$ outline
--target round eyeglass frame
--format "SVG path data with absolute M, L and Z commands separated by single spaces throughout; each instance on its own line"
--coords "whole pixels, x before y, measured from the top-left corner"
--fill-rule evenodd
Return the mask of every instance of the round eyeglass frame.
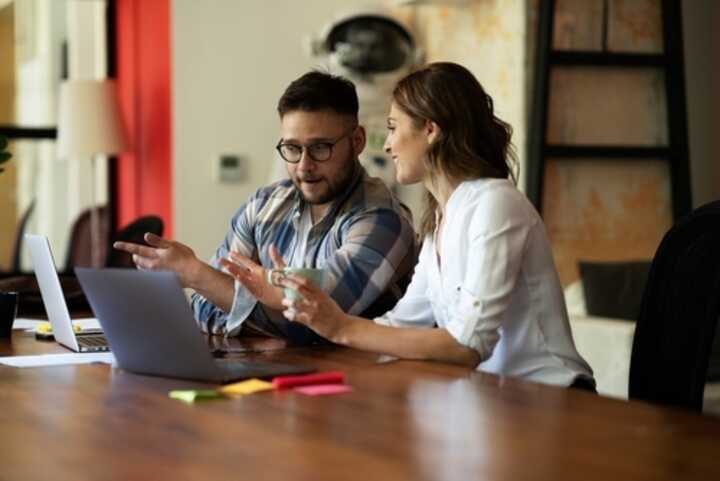
M 288 163 L 295 164 L 299 163 L 302 158 L 304 151 L 315 162 L 324 162 L 328 160 L 332 157 L 333 147 L 345 138 L 350 136 L 356 131 L 357 125 L 348 132 L 344 134 L 332 142 L 319 142 L 307 145 L 301 145 L 289 143 L 284 143 L 281 139 L 276 146 L 276 149 L 283 160 Z M 284 146 L 291 146 L 299 148 L 299 155 L 297 160 L 289 160 L 282 152 Z M 312 153 L 312 148 L 318 146 L 326 146 L 328 154 L 326 158 L 319 159 L 314 155 Z

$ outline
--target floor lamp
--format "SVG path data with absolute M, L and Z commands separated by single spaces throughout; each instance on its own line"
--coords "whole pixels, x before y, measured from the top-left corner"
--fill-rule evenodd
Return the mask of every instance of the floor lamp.
M 91 251 L 93 267 L 102 267 L 103 261 L 100 257 L 101 247 L 100 221 L 98 216 L 96 184 L 96 164 L 98 155 L 111 155 L 125 151 L 129 147 L 119 110 L 114 82 L 110 80 L 70 80 L 61 83 L 58 117 L 58 156 L 62 159 L 74 160 L 89 159 L 91 163 L 91 172 L 92 178 L 90 211 L 91 215 Z

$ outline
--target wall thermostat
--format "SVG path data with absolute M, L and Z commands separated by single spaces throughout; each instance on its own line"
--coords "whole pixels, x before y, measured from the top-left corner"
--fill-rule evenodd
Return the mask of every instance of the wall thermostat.
M 221 154 L 218 158 L 216 166 L 216 177 L 218 182 L 225 183 L 235 183 L 244 181 L 247 176 L 247 159 L 241 155 L 235 154 Z

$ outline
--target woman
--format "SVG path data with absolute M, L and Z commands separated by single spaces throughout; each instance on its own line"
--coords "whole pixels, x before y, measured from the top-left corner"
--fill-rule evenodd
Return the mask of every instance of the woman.
M 393 355 L 401 358 L 434 360 L 461 364 L 502 375 L 515 376 L 550 384 L 595 389 L 591 370 L 574 348 L 563 296 L 543 222 L 524 195 L 513 186 L 511 128 L 493 114 L 493 101 L 469 71 L 454 63 L 434 63 L 402 79 L 395 88 L 388 120 L 388 135 L 385 148 L 395 162 L 397 180 L 403 184 L 422 182 L 428 193 L 421 234 L 424 241 L 416 271 L 406 293 L 393 310 L 372 321 L 347 315 L 320 289 L 299 276 L 289 276 L 280 283 L 296 290 L 305 298 L 301 301 L 284 300 L 286 318 L 306 325 L 330 341 L 351 347 Z

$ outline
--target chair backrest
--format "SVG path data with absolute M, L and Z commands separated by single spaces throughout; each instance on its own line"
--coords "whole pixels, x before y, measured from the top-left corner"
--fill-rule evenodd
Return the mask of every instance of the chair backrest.
M 98 215 L 101 233 L 100 240 L 100 251 L 98 257 L 101 261 L 101 265 L 96 267 L 135 267 L 130 255 L 116 250 L 111 247 L 113 241 L 124 241 L 145 244 L 143 237 L 147 231 L 161 236 L 164 229 L 162 218 L 151 215 L 140 217 L 121 229 L 110 240 L 109 211 L 106 206 L 96 207 Z M 79 215 L 72 228 L 66 259 L 65 272 L 71 273 L 74 267 L 91 267 L 93 263 L 91 244 L 92 238 L 91 231 L 92 227 L 91 210 L 87 209 Z
M 98 246 L 97 260 L 98 258 L 103 266 L 106 261 L 108 250 L 110 226 L 109 223 L 109 209 L 105 206 L 101 206 L 86 209 L 79 214 L 72 227 L 66 257 L 64 272 L 71 273 L 74 267 L 102 267 L 93 264 L 92 239 L 92 209 L 95 209 L 98 215 L 98 220 L 100 232 Z
M 164 226 L 162 219 L 156 216 L 149 215 L 138 218 L 120 230 L 114 237 L 114 241 L 121 241 L 138 243 L 144 245 L 146 244 L 143 238 L 145 233 L 152 233 L 162 237 Z M 107 267 L 124 267 L 133 268 L 135 267 L 130 254 L 114 249 L 111 247 L 108 254 L 106 263 Z
M 708 366 L 713 340 L 720 315 L 720 200 L 698 208 L 668 231 L 660 244 L 651 266 L 633 341 L 629 381 L 629 397 L 657 403 L 701 410 Z

